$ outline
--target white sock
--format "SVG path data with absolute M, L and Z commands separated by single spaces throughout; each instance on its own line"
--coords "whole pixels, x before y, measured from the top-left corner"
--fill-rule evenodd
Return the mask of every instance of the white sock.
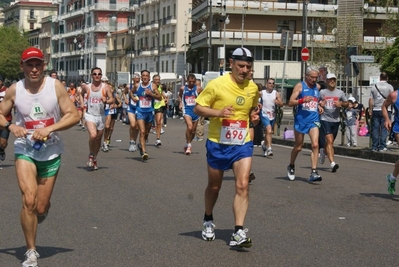
M 330 166 L 331 165 L 332 168 L 336 163 L 335 162 L 331 162 Z

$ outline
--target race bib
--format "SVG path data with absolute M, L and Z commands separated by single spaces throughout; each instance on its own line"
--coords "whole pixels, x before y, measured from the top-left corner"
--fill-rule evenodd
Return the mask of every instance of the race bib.
M 142 96 L 140 97 L 139 98 L 139 106 L 142 108 L 150 108 L 152 103 L 151 98 L 147 98 L 147 97 Z
M 272 121 L 273 119 L 274 121 L 274 112 L 272 111 L 262 111 L 262 115 Z
M 235 145 L 240 145 L 244 144 L 245 139 L 247 135 L 247 121 L 241 120 L 234 120 L 224 119 L 222 122 L 221 132 L 220 137 L 220 143 L 224 144 Z
M 195 106 L 196 104 L 196 97 L 194 96 L 185 96 L 184 101 L 185 99 L 186 106 Z
M 338 101 L 338 97 L 325 97 L 326 104 L 325 107 L 327 109 L 335 109 L 334 102 L 337 101 Z
M 110 109 L 108 113 L 110 115 L 115 114 L 116 109 L 112 108 L 114 109 Z
M 51 118 L 47 119 L 30 121 L 25 122 L 25 127 L 28 131 L 28 133 L 26 139 L 30 141 L 30 142 L 34 142 L 33 137 L 33 131 L 34 133 L 35 129 L 39 129 L 47 127 L 54 124 L 55 123 L 54 118 Z M 52 143 L 51 136 L 53 134 L 50 134 L 47 139 L 46 141 L 46 145 L 47 143 L 51 144 Z
M 317 111 L 317 108 L 318 104 L 317 99 L 313 98 L 313 100 L 309 102 L 304 102 L 302 105 L 302 109 L 305 110 L 313 112 Z

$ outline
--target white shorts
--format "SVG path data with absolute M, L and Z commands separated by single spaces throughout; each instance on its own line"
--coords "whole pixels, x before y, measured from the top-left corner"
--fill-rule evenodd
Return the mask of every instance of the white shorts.
M 93 122 L 96 126 L 97 130 L 103 130 L 105 127 L 104 123 L 105 119 L 105 117 L 101 115 L 95 115 L 89 114 L 86 112 L 84 116 L 86 122 Z

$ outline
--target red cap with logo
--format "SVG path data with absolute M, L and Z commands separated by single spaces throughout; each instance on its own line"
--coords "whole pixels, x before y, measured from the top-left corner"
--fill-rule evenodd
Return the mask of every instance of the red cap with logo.
M 35 59 L 44 60 L 44 56 L 41 50 L 35 47 L 30 47 L 26 49 L 25 49 L 22 54 L 21 57 L 21 61 L 24 62 L 25 62 L 31 59 Z

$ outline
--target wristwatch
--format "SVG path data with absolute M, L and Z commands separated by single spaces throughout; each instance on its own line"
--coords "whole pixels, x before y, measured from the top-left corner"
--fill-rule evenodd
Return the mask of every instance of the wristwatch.
M 9 127 L 12 123 L 11 122 L 7 122 L 4 127 L 7 131 L 9 131 Z

